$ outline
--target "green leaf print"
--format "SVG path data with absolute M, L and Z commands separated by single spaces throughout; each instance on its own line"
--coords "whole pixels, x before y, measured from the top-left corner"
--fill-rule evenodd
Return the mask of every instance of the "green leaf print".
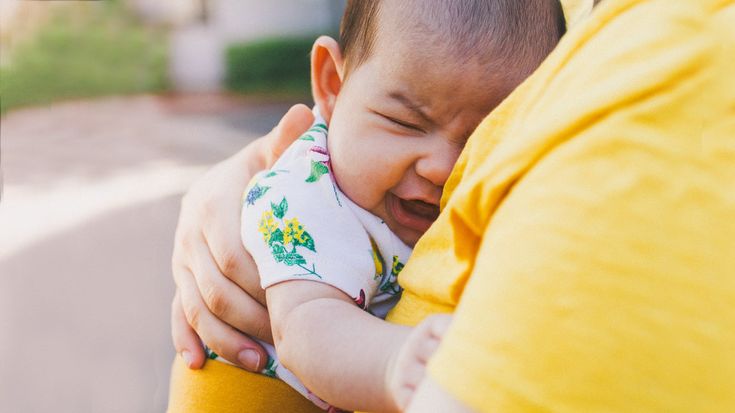
M 315 245 L 313 237 L 307 232 L 303 231 L 300 238 L 294 238 L 293 243 L 295 245 L 302 246 L 312 251 L 312 252 L 316 252 L 315 249 Z
M 264 179 L 267 178 L 273 177 L 281 173 L 289 173 L 290 171 L 286 169 L 277 169 L 275 170 L 271 170 L 266 174 L 264 175 Z
M 279 228 L 274 230 L 271 234 L 270 239 L 268 244 L 272 246 L 275 242 L 276 243 L 284 244 L 284 236 L 283 231 Z
M 273 213 L 274 216 L 279 219 L 282 219 L 286 213 L 288 209 L 288 204 L 285 197 L 281 201 L 278 206 L 271 202 L 271 206 Z
M 328 167 L 322 163 L 311 159 L 311 171 L 310 175 L 306 180 L 306 182 L 310 183 L 318 181 L 323 175 L 329 173 Z
M 385 292 L 389 294 L 394 295 L 400 294 L 402 290 L 397 281 L 397 277 L 404 267 L 404 264 L 399 261 L 398 256 L 393 256 L 392 265 L 391 271 L 389 276 L 382 278 L 379 289 L 381 292 Z
M 296 266 L 305 271 L 301 276 L 314 276 L 318 278 L 323 278 L 316 271 L 314 262 L 308 268 L 306 259 L 298 252 L 297 247 L 302 247 L 316 253 L 315 240 L 305 229 L 297 217 L 289 218 L 284 218 L 288 210 L 288 203 L 285 196 L 278 205 L 271 202 L 271 209 L 264 211 L 259 222 L 258 232 L 260 232 L 274 259 L 278 263 L 282 263 L 288 266 Z
M 284 262 L 287 252 L 283 245 L 281 244 L 275 244 L 275 243 L 270 245 L 271 249 L 271 252 L 276 262 Z
M 284 256 L 284 261 L 283 261 L 286 265 L 293 266 L 297 266 L 306 264 L 306 261 L 303 256 L 299 254 L 296 252 L 289 252 L 291 253 L 286 253 Z
M 279 209 L 282 211 L 283 215 L 285 215 L 288 209 L 288 203 L 285 197 L 284 197 L 280 203 L 279 205 Z
M 276 377 L 276 369 L 277 365 L 272 357 L 268 356 L 267 364 L 261 373 L 267 376 L 272 377 Z
M 299 138 L 299 140 L 306 141 L 311 141 L 311 142 L 315 141 L 315 140 L 313 136 L 307 133 L 303 135 Z
M 393 256 L 392 266 L 391 273 L 392 276 L 397 277 L 404 267 L 405 265 L 399 261 L 398 256 Z
M 321 123 L 318 123 L 314 124 L 310 130 L 310 131 L 321 132 L 325 132 L 327 131 L 327 127 L 325 124 Z

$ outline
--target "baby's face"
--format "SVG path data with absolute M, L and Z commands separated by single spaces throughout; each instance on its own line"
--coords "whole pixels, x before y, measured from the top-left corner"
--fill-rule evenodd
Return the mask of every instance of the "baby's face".
M 358 205 L 383 219 L 395 234 L 408 245 L 413 245 L 437 217 L 443 187 L 468 137 L 479 123 L 509 92 L 509 88 L 494 84 L 484 68 L 475 63 L 458 63 L 432 54 L 429 49 L 417 48 L 415 40 L 411 46 L 395 42 L 386 47 L 378 41 L 370 58 L 351 72 L 339 92 L 330 121 L 328 143 L 334 175 L 341 190 Z

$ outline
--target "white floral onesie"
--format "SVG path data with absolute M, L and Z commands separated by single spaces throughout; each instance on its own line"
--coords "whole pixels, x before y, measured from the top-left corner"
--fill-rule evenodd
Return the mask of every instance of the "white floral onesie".
M 315 109 L 316 121 L 312 128 L 290 146 L 270 170 L 262 172 L 255 177 L 244 194 L 242 214 L 242 238 L 244 245 L 257 264 L 263 288 L 288 280 L 311 280 L 332 285 L 352 297 L 357 305 L 378 317 L 384 318 L 397 301 L 401 290 L 395 279 L 412 251 L 388 227 L 381 219 L 358 206 L 340 191 L 333 178 L 327 146 L 327 125 Z M 269 354 L 269 360 L 263 373 L 283 380 L 324 410 L 336 410 L 314 395 L 289 371 L 280 365 L 273 346 L 262 342 Z M 210 351 L 208 357 L 227 362 Z

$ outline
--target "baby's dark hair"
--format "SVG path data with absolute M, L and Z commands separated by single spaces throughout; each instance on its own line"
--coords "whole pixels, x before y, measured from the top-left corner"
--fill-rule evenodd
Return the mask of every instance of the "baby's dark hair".
M 560 0 L 393 0 L 399 2 L 408 17 L 406 25 L 416 31 L 419 36 L 434 36 L 439 44 L 444 45 L 448 55 L 461 61 L 469 61 L 477 59 L 485 65 L 489 57 L 503 65 L 513 64 L 513 70 L 524 72 L 515 74 L 524 77 L 531 73 L 553 49 L 567 29 Z M 347 0 L 340 28 L 340 44 L 348 72 L 366 61 L 373 51 L 381 12 L 381 0 Z

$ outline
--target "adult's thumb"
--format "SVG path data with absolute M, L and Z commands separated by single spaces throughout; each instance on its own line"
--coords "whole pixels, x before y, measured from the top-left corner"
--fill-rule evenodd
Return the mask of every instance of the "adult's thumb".
M 276 156 L 280 156 L 283 151 L 294 141 L 310 128 L 314 120 L 314 116 L 311 110 L 305 104 L 296 104 L 288 110 L 271 134 L 272 140 L 273 151 Z

